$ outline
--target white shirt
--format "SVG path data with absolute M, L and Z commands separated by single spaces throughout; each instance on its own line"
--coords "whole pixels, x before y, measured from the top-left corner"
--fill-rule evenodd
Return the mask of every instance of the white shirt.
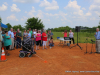
M 35 34 L 37 33 L 35 32 L 33 32 L 34 36 L 34 38 L 36 38 Z
M 69 37 L 72 38 L 73 38 L 73 32 L 69 32 Z

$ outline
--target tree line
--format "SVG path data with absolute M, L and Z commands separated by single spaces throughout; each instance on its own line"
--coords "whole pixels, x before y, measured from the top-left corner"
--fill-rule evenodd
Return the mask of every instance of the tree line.
M 75 28 L 72 28 L 68 26 L 66 26 L 64 27 L 52 28 L 48 28 L 48 30 L 52 30 L 54 32 L 64 32 L 66 30 L 69 32 L 71 30 L 74 32 L 76 32 Z M 85 26 L 79 26 L 80 28 L 80 32 L 91 32 L 89 33 L 94 32 L 96 32 L 96 28 L 99 28 L 100 30 L 100 22 L 99 25 L 95 27 L 89 28 L 91 27 L 85 27 L 87 26 L 83 27 Z

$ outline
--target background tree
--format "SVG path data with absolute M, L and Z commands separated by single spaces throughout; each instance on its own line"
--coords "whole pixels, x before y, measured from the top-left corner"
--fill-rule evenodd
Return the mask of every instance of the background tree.
M 29 18 L 26 23 L 26 27 L 25 25 L 26 29 L 32 28 L 30 29 L 43 29 L 44 27 L 43 22 L 41 21 L 42 20 L 34 17 L 33 18 Z
M 0 16 L 0 23 L 2 23 L 2 20 Z
M 9 31 L 12 27 L 13 26 L 9 23 L 5 24 L 8 26 L 7 30 Z
M 20 25 L 14 25 L 13 28 L 14 29 L 17 31 L 18 27 L 21 31 L 24 31 L 26 29 L 21 26 L 23 25 L 18 24 Z
M 100 20 L 99 23 L 98 27 L 100 30 Z

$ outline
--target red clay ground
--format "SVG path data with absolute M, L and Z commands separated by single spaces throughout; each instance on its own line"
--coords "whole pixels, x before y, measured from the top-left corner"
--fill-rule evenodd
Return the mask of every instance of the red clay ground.
M 9 51 L 10 55 L 11 54 L 10 56 L 6 56 L 6 58 L 9 59 L 5 62 L 0 62 L 0 75 L 100 75 L 100 72 L 99 73 L 97 72 L 87 73 L 89 72 L 85 73 L 87 72 L 80 73 L 80 71 L 100 71 L 100 60 L 100 54 L 89 54 L 89 53 L 84 55 L 84 53 L 86 49 L 86 44 L 78 44 L 83 47 L 83 50 L 80 50 L 79 47 L 75 47 L 71 49 L 68 49 L 70 48 L 66 46 L 62 48 L 62 44 L 61 46 L 57 46 L 59 42 L 55 42 L 55 47 L 54 47 L 51 49 L 50 50 L 49 46 L 47 50 L 42 50 L 42 47 L 40 47 L 40 50 L 36 51 L 38 56 L 39 56 L 48 62 L 46 63 L 44 63 L 44 61 L 40 59 L 40 58 L 35 55 L 32 56 L 34 57 L 29 58 L 27 57 L 23 58 L 19 58 L 19 50 L 21 49 L 12 50 L 14 51 Z M 88 52 L 92 51 L 91 50 L 91 48 L 92 44 L 88 44 Z M 69 73 L 64 71 L 79 71 L 79 73 L 75 73 L 71 72 Z M 94 44 L 94 49 L 93 49 L 95 52 L 95 46 Z M 70 47 L 74 45 L 72 43 L 72 45 Z

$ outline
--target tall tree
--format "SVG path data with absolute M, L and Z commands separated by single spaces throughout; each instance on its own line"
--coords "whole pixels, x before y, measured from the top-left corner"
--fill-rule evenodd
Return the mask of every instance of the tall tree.
M 26 23 L 26 27 L 25 25 L 26 29 L 30 28 L 33 29 L 43 29 L 44 27 L 43 22 L 41 21 L 42 20 L 34 17 L 33 18 L 29 18 Z

